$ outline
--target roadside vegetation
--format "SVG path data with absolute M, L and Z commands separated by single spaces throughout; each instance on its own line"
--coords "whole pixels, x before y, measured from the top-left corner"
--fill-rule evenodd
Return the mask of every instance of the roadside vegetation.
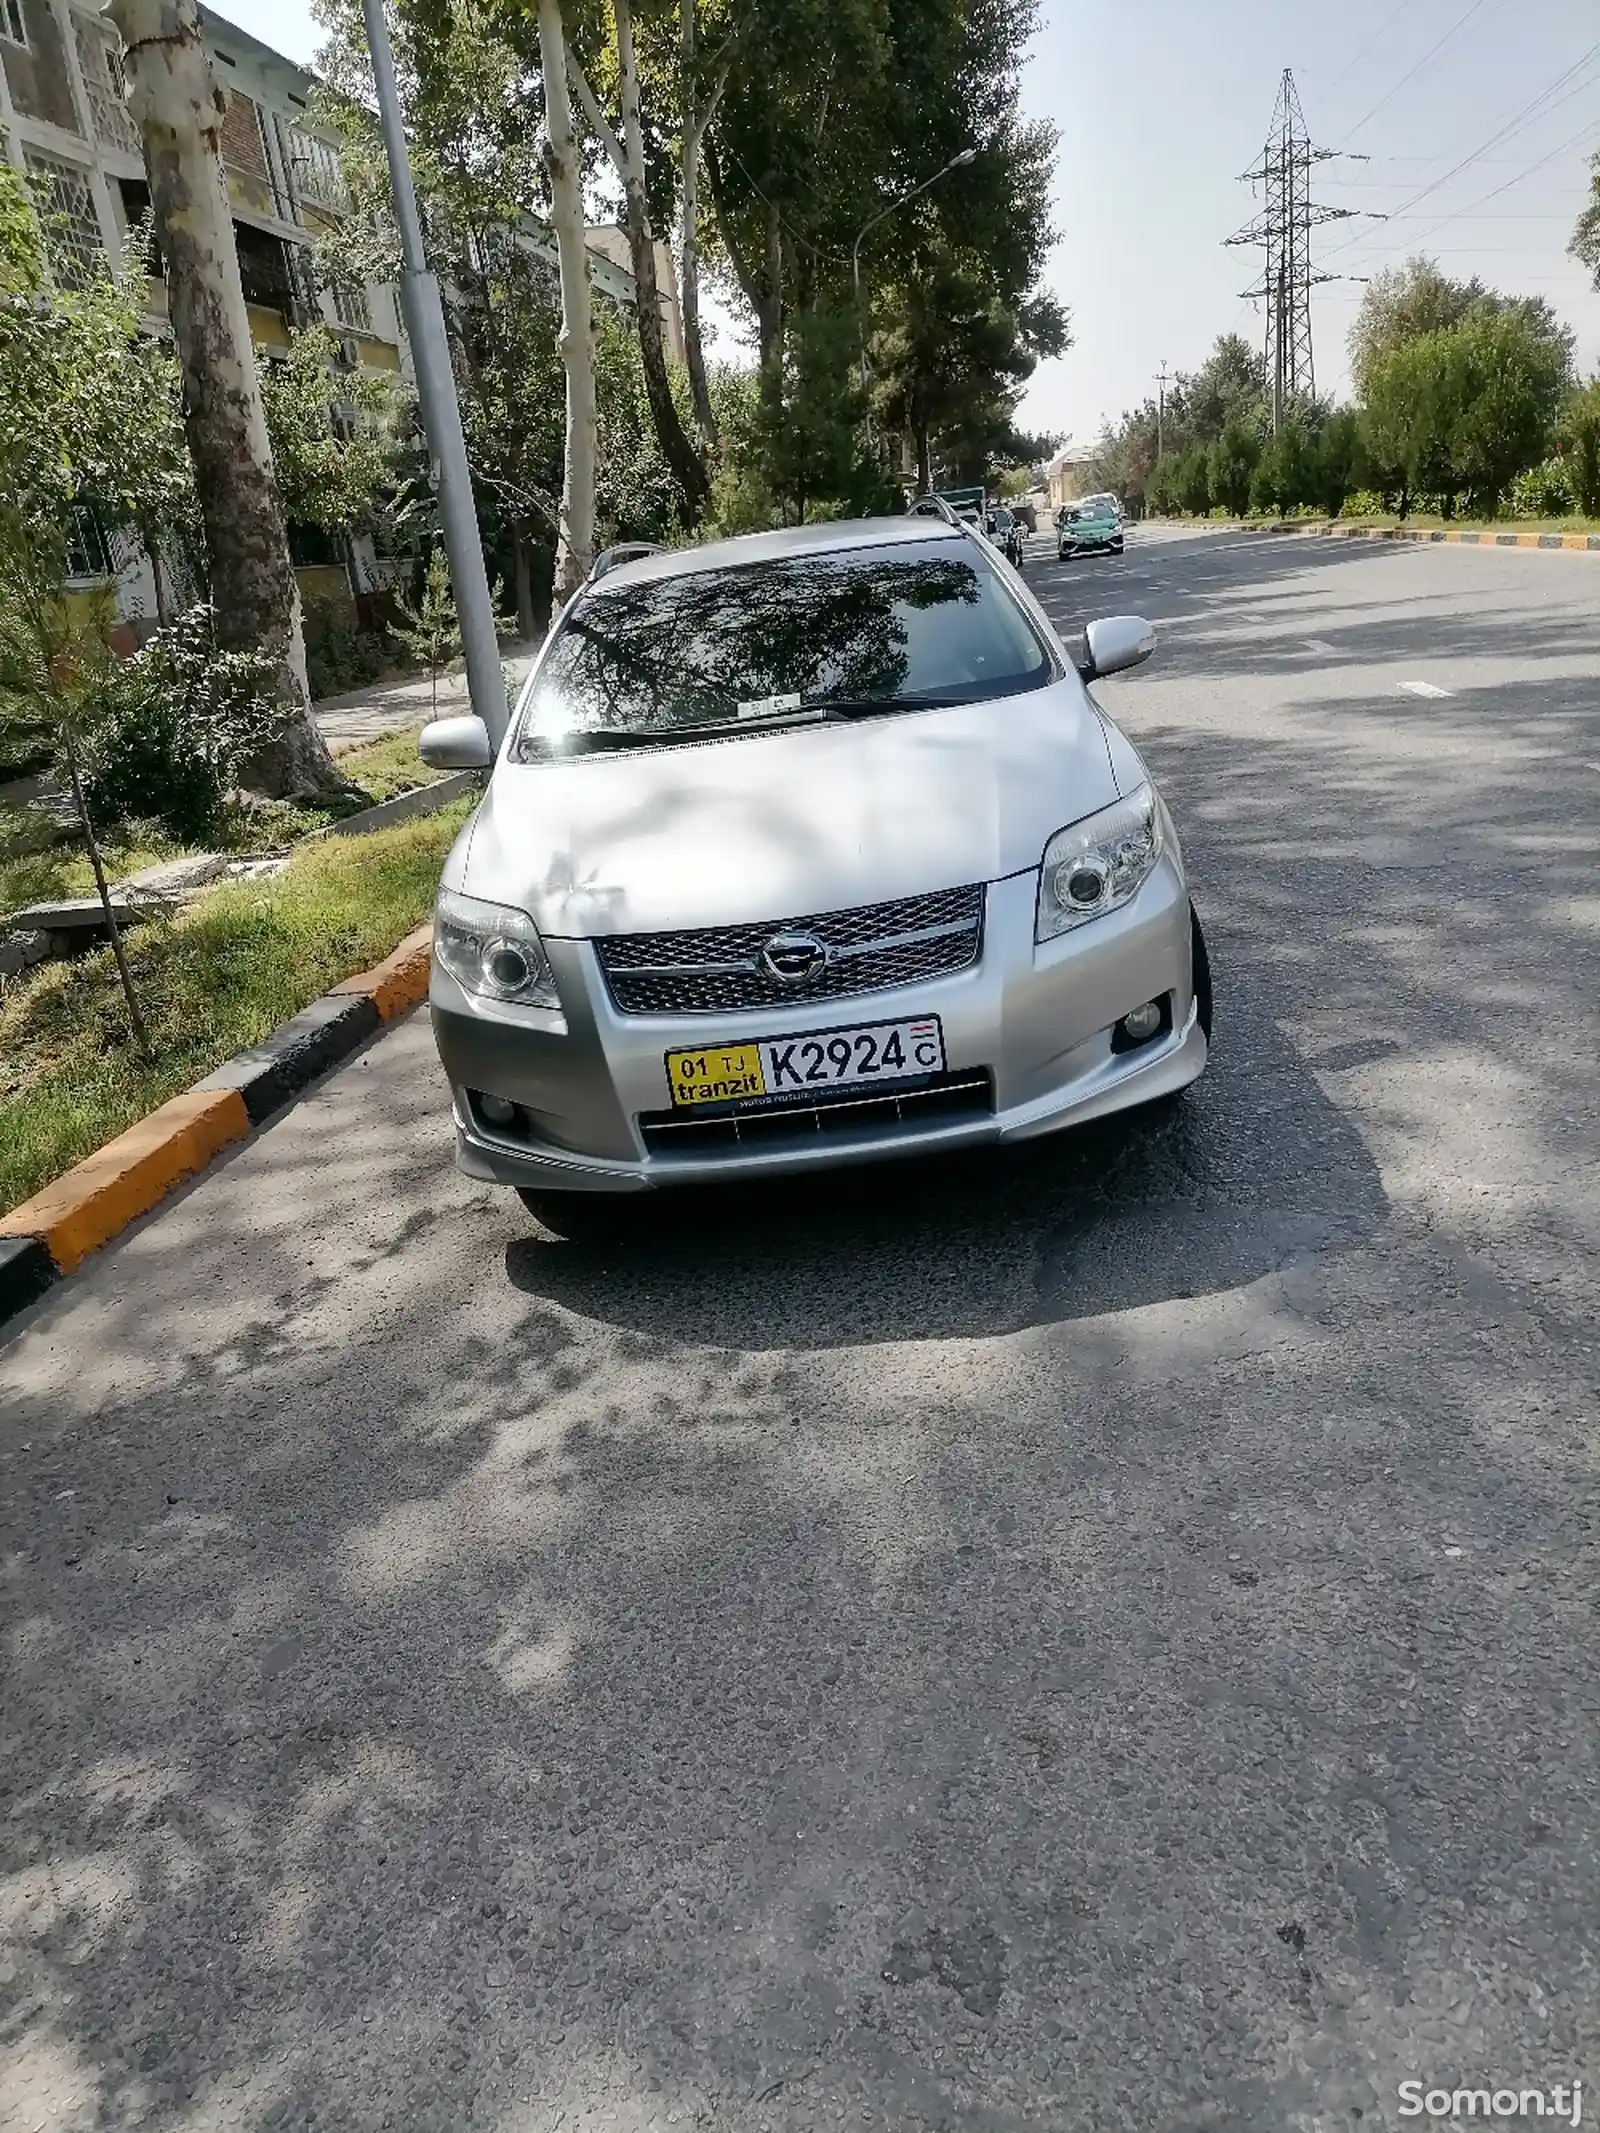
M 220 813 L 211 835 L 199 841 L 166 833 L 158 822 L 126 819 L 103 833 L 100 848 L 113 885 L 157 863 L 207 851 L 242 857 L 276 852 L 324 829 L 348 811 L 342 809 L 260 801 L 229 806 Z M 0 806 L 0 917 L 48 899 L 84 897 L 96 892 L 92 869 L 78 833 L 55 813 L 34 805 Z M 335 760 L 376 804 L 431 783 L 439 775 L 421 762 L 417 749 L 419 725 L 341 754 Z
M 1507 297 L 1475 280 L 1455 281 L 1421 257 L 1372 280 L 1349 335 L 1354 405 L 1305 400 L 1280 410 L 1275 425 L 1261 353 L 1237 336 L 1221 337 L 1200 371 L 1174 379 L 1161 409 L 1152 401 L 1128 412 L 1102 436 L 1092 475 L 1138 515 L 1361 518 L 1399 523 L 1583 531 L 1600 519 L 1600 378 L 1581 384 L 1573 373 L 1574 336 L 1542 298 Z
M 0 1211 L 9 1210 L 158 1105 L 251 1045 L 343 978 L 378 962 L 430 914 L 442 859 L 471 806 L 465 799 L 434 815 L 355 839 L 331 838 L 301 847 L 280 874 L 219 886 L 171 918 L 156 918 L 125 935 L 125 950 L 148 1033 L 147 1051 L 137 1045 L 110 948 L 39 967 L 0 992 Z

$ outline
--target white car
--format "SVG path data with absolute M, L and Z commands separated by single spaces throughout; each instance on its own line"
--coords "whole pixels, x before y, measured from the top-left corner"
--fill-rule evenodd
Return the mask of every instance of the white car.
M 435 1040 L 451 1086 L 460 1167 L 517 1189 L 547 1224 L 569 1235 L 613 1195 L 1025 1139 L 1177 1093 L 1207 1064 L 1211 979 L 1176 832 L 1145 763 L 1084 684 L 1148 658 L 1155 633 L 1131 616 L 1091 623 L 1083 666 L 1074 665 L 1037 601 L 979 533 L 952 518 L 918 517 L 807 526 L 601 565 L 552 629 L 496 756 L 477 718 L 438 720 L 421 737 L 432 764 L 494 767 L 485 796 L 448 857 L 437 902 L 430 998 Z

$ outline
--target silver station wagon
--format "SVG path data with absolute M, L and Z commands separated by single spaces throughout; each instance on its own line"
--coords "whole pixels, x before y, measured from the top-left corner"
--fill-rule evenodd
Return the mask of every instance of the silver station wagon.
M 1173 824 L 1144 763 L 1084 684 L 1149 657 L 1154 632 L 1132 616 L 1091 623 L 1075 662 L 1020 579 L 981 535 L 950 520 L 920 517 L 816 525 L 677 551 L 606 557 L 555 626 L 518 702 L 483 798 L 445 863 L 435 916 L 430 1006 L 465 1172 L 516 1188 L 544 1223 L 574 1235 L 616 1194 L 1025 1139 L 1177 1093 L 1205 1068 L 1211 1013 L 1209 970 Z M 438 766 L 489 766 L 489 737 L 474 717 L 440 720 L 423 732 L 423 755 Z

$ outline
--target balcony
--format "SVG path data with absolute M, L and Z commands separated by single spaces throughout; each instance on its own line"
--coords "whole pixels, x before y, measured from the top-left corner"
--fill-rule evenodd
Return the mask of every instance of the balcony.
M 280 238 L 235 219 L 234 228 L 242 288 L 247 303 L 276 313 L 288 326 L 299 327 L 314 322 L 320 316 L 309 248 Z

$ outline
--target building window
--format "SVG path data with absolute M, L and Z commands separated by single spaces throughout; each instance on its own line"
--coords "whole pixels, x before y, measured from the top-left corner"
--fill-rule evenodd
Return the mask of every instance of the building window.
M 30 48 L 22 0 L 0 0 L 0 37 L 25 49 Z
M 295 188 L 302 199 L 336 214 L 348 212 L 350 201 L 338 149 L 297 124 L 289 127 L 289 151 Z
M 115 574 L 105 530 L 93 510 L 87 506 L 80 505 L 73 508 L 67 556 L 66 577 L 68 581 L 100 580 Z
M 368 333 L 372 332 L 372 319 L 369 299 L 365 287 L 358 282 L 341 278 L 332 282 L 331 293 L 335 318 L 340 325 L 354 332 Z
M 80 65 L 88 98 L 94 134 L 100 142 L 135 158 L 142 154 L 141 138 L 127 107 L 120 42 L 107 36 L 83 16 L 75 12 L 72 18 Z
M 51 263 L 61 280 L 71 286 L 81 286 L 105 268 L 104 241 L 87 171 L 30 148 L 25 152 L 35 203 L 43 225 Z
M 116 181 L 120 197 L 125 229 L 130 233 L 145 228 L 148 241 L 142 265 L 147 277 L 154 280 L 164 277 L 165 264 L 155 233 L 149 186 L 146 180 L 122 178 Z

